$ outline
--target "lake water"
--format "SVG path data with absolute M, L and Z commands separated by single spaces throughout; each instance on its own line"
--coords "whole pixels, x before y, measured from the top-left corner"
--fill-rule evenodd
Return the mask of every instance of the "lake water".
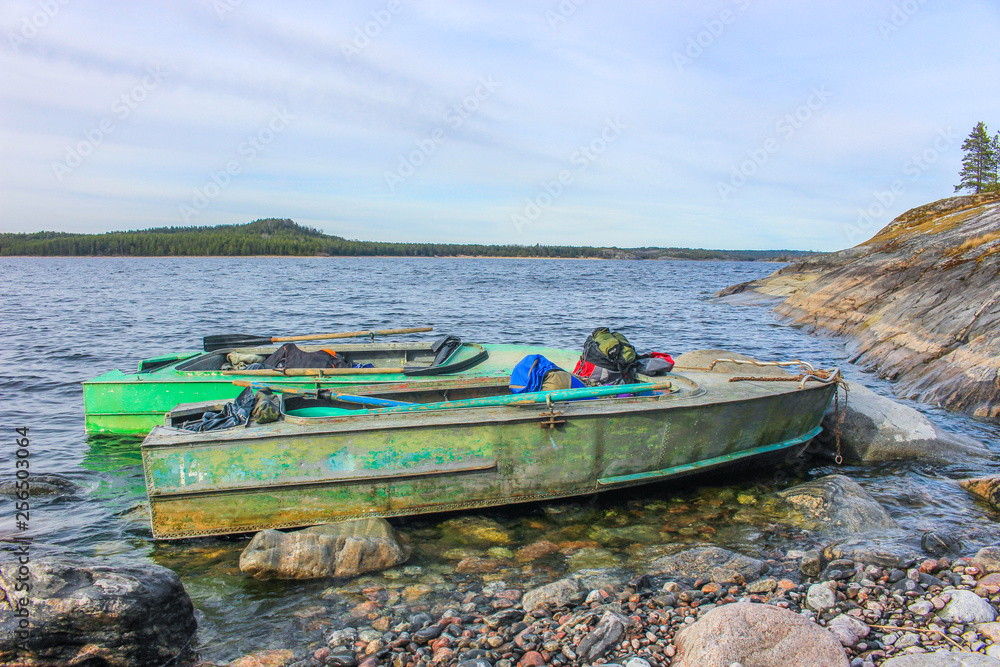
M 726 348 L 764 359 L 805 359 L 821 367 L 842 366 L 849 378 L 890 396 L 887 384 L 846 364 L 842 342 L 781 325 L 765 307 L 719 303 L 711 295 L 728 285 L 765 276 L 780 265 L 748 262 L 603 261 L 389 258 L 5 258 L 0 260 L 0 361 L 0 429 L 12 444 L 16 427 L 30 428 L 33 474 L 57 473 L 78 482 L 85 490 L 73 498 L 34 499 L 30 525 L 38 553 L 105 557 L 127 563 L 155 562 L 179 572 L 197 608 L 200 627 L 196 645 L 204 658 L 221 662 L 264 647 L 302 647 L 342 621 L 362 584 L 398 589 L 409 583 L 429 583 L 436 589 L 425 604 L 448 604 L 468 582 L 451 576 L 449 517 L 409 519 L 398 524 L 418 548 L 408 567 L 338 588 L 330 582 L 255 582 L 238 573 L 237 559 L 246 539 L 204 539 L 158 544 L 151 541 L 137 438 L 89 438 L 84 434 L 81 382 L 113 368 L 133 370 L 140 359 L 200 347 L 203 335 L 228 332 L 274 335 L 432 325 L 436 335 L 457 334 L 467 341 L 538 344 L 577 349 L 596 325 L 623 331 L 638 348 L 677 353 L 700 348 Z M 474 513 L 505 526 L 513 537 L 512 550 L 553 530 L 567 536 L 582 527 L 662 521 L 663 508 L 709 530 L 661 533 L 661 542 L 711 541 L 757 555 L 798 547 L 795 537 L 742 521 L 732 490 L 763 494 L 775 485 L 773 473 L 757 472 L 711 481 L 709 491 L 693 486 L 662 485 L 591 501 Z M 804 474 L 811 477 L 838 471 L 854 476 L 907 531 L 942 530 L 960 536 L 969 552 L 1000 539 L 994 514 L 965 495 L 951 480 L 991 472 L 992 462 L 976 460 L 940 465 L 912 461 L 861 468 L 824 465 Z M 913 403 L 946 430 L 970 434 L 1000 449 L 1000 427 Z M 522 585 L 550 581 L 573 564 L 559 562 L 542 567 L 513 569 L 499 574 Z M 612 561 L 625 564 L 638 548 L 657 546 L 618 540 L 602 545 Z M 0 480 L 13 476 L 13 447 L 4 446 Z M 13 534 L 13 508 L 4 504 L 0 536 Z

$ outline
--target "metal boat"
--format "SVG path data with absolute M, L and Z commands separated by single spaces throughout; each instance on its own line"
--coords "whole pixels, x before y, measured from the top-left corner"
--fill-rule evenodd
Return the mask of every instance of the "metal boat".
M 810 366 L 798 377 L 774 371 L 769 377 L 746 376 L 746 367 L 729 360 L 628 385 L 512 394 L 499 378 L 461 378 L 369 388 L 368 396 L 402 404 L 367 408 L 333 393 L 311 397 L 284 395 L 279 421 L 206 432 L 185 431 L 180 425 L 220 405 L 202 404 L 178 406 L 146 438 L 141 449 L 154 538 L 171 539 L 304 526 L 367 517 L 390 517 L 552 499 L 665 480 L 801 444 L 819 434 L 822 417 L 834 397 L 839 372 L 813 372 Z

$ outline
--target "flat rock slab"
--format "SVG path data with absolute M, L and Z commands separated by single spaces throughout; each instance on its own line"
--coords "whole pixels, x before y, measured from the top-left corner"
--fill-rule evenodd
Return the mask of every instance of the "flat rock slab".
M 59 665 L 100 664 L 116 667 L 163 664 L 183 651 L 193 637 L 197 627 L 193 606 L 177 575 L 170 570 L 150 563 L 135 567 L 108 566 L 84 559 L 32 558 L 25 578 L 19 562 L 7 555 L 0 564 L 0 591 L 14 607 L 0 614 L 0 664 L 16 663 L 26 667 Z M 16 610 L 23 599 L 29 615 L 31 631 L 26 652 L 15 647 L 19 618 Z M 19 583 L 31 585 L 29 597 L 17 590 Z
M 779 492 L 779 497 L 797 510 L 801 517 L 800 527 L 835 531 L 839 533 L 858 533 L 896 529 L 898 525 L 881 505 L 857 483 L 843 475 L 829 475 Z
M 411 548 L 400 539 L 390 524 L 382 518 L 367 519 L 317 526 L 290 533 L 269 529 L 257 533 L 240 556 L 240 570 L 254 577 L 262 579 L 305 579 L 355 576 L 361 573 L 382 570 L 401 564 L 410 557 Z
M 677 667 L 731 667 L 734 663 L 747 667 L 849 667 L 849 662 L 841 643 L 831 632 L 793 612 L 766 604 L 736 603 L 712 609 L 692 625 L 680 632 L 676 639 L 678 658 L 671 664 Z

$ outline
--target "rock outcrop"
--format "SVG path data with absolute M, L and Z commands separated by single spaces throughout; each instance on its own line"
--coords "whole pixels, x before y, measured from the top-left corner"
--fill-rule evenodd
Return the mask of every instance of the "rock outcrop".
M 15 557 L 7 556 L 0 564 L 0 664 L 16 664 L 26 667 L 60 665 L 104 665 L 115 667 L 164 664 L 182 652 L 192 639 L 197 627 L 193 605 L 177 575 L 168 569 L 149 563 L 134 567 L 99 565 L 95 562 L 52 558 L 32 558 L 28 566 L 21 565 Z M 29 630 L 25 637 L 18 636 L 25 618 Z
M 905 212 L 865 243 L 842 251 L 822 255 L 785 267 L 769 277 L 726 289 L 719 296 L 749 290 L 784 299 L 776 308 L 777 313 L 796 325 L 828 330 L 847 337 L 847 347 L 854 361 L 894 381 L 897 394 L 982 417 L 1000 417 L 1000 295 L 997 278 L 1000 273 L 1000 193 L 949 198 Z
M 401 540 L 390 524 L 383 519 L 372 518 L 360 520 L 317 526 L 289 533 L 269 529 L 257 533 L 241 555 L 239 564 L 241 571 L 261 579 L 304 579 L 353 576 L 366 572 L 386 569 L 405 562 L 411 553 L 410 547 Z

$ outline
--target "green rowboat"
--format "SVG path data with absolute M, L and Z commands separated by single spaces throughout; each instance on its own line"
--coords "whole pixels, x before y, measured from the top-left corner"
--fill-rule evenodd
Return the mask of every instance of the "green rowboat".
M 179 406 L 142 442 L 141 449 L 154 538 L 171 539 L 304 526 L 373 516 L 384 517 L 465 509 L 566 497 L 664 480 L 805 443 L 820 432 L 820 422 L 836 391 L 837 372 L 823 377 L 730 380 L 746 373 L 746 366 L 718 364 L 633 385 L 511 395 L 496 379 L 452 379 L 371 393 L 375 396 L 410 404 L 369 410 L 342 400 L 283 395 L 282 417 L 277 422 L 206 432 L 185 431 L 177 426 L 215 406 L 206 404 Z
M 430 368 L 435 356 L 430 342 L 396 343 L 370 343 L 301 345 L 301 349 L 308 351 L 333 348 L 350 363 L 372 363 L 375 369 L 328 369 L 323 376 L 304 374 L 282 376 L 277 372 L 242 372 L 221 370 L 231 349 L 208 352 L 190 352 L 143 360 L 135 373 L 114 370 L 83 383 L 86 432 L 90 434 L 144 435 L 155 426 L 162 423 L 167 412 L 180 403 L 230 400 L 242 390 L 232 384 L 233 380 L 278 380 L 289 385 L 307 388 L 349 386 L 354 393 L 365 394 L 385 385 L 399 386 L 405 383 L 431 381 L 444 375 L 466 378 L 508 378 L 516 363 L 529 354 L 541 354 L 570 371 L 580 357 L 578 352 L 545 347 L 517 345 L 482 345 L 465 343 L 439 367 Z M 266 356 L 278 348 L 273 345 L 238 349 L 240 353 Z

